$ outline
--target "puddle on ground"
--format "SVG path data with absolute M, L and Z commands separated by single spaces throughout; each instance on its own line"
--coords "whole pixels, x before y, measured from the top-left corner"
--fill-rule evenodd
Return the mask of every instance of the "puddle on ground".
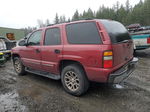
M 17 92 L 13 91 L 14 92 L 10 92 L 5 94 L 1 94 L 0 97 L 0 111 L 3 112 L 26 112 L 29 110 L 25 107 L 27 106 L 22 105 L 19 101 L 19 96 Z

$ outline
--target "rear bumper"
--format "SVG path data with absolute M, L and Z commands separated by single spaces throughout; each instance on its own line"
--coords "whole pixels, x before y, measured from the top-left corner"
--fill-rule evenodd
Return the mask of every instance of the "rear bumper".
M 112 84 L 116 83 L 119 83 L 126 79 L 134 70 L 136 67 L 138 60 L 138 58 L 134 58 L 130 61 L 124 66 L 114 72 L 110 74 L 108 79 L 108 83 L 114 83 Z

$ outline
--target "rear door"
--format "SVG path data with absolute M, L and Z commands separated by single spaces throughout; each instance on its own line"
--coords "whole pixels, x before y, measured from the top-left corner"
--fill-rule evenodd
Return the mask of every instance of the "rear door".
M 62 49 L 63 47 L 61 39 L 61 27 L 54 27 L 52 28 L 47 28 L 45 31 L 44 39 L 43 44 L 43 46 L 41 48 L 42 61 L 41 62 L 42 70 L 46 71 L 47 72 L 53 73 L 54 74 L 58 74 L 58 64 L 60 59 L 61 61 L 62 55 Z
M 127 63 L 133 56 L 133 41 L 132 41 L 130 36 L 126 28 L 120 23 L 116 21 L 108 20 L 101 20 L 102 23 L 106 29 L 108 33 L 111 40 L 112 44 L 114 59 L 114 66 L 119 65 L 119 64 L 122 65 L 125 63 Z

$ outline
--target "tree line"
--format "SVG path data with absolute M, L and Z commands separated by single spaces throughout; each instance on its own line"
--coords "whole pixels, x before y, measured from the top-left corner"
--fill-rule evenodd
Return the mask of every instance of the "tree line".
M 119 3 L 119 0 L 115 5 L 114 4 L 112 8 L 108 7 L 103 6 L 105 5 L 100 6 L 100 8 L 96 11 L 91 11 L 93 10 L 89 8 L 87 11 L 83 11 L 83 13 L 79 13 L 77 9 L 76 11 L 72 17 L 72 21 L 83 19 L 95 19 L 93 18 L 102 19 L 110 19 L 119 21 L 125 25 L 133 24 L 134 23 L 138 23 L 142 25 L 150 25 L 150 0 L 146 0 L 144 1 L 140 0 L 140 2 L 133 7 L 130 5 L 130 1 L 128 0 L 127 0 L 125 4 L 125 5 Z
M 149 26 L 150 24 L 150 0 L 143 0 L 145 1 L 140 0 L 139 3 L 134 6 L 131 6 L 129 0 L 127 0 L 125 4 L 124 5 L 119 3 L 119 1 L 116 2 L 111 8 L 109 7 L 103 6 L 105 5 L 100 6 L 98 10 L 97 11 L 93 11 L 90 7 L 89 9 L 82 12 L 80 12 L 77 10 L 76 10 L 71 18 L 66 18 L 65 15 L 61 16 L 58 15 L 58 13 L 56 13 L 53 23 L 50 23 L 48 19 L 44 22 L 41 20 L 37 20 L 38 25 L 39 27 L 43 27 L 52 24 L 57 24 L 67 22 L 80 20 L 87 19 L 109 19 L 116 20 L 122 23 L 126 26 L 131 24 L 138 23 L 144 26 Z M 31 27 L 30 30 L 32 29 Z

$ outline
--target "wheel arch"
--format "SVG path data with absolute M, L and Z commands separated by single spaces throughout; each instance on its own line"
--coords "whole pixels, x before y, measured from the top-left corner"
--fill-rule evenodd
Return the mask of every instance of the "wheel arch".
M 86 71 L 83 65 L 83 64 L 78 61 L 74 60 L 61 60 L 59 63 L 59 67 L 60 75 L 62 71 L 64 67 L 65 67 L 72 64 L 76 64 L 80 66 L 83 70 L 84 71 L 86 76 L 87 76 Z
M 13 53 L 12 55 L 12 59 L 13 61 L 15 57 L 20 57 L 20 55 L 15 53 Z

